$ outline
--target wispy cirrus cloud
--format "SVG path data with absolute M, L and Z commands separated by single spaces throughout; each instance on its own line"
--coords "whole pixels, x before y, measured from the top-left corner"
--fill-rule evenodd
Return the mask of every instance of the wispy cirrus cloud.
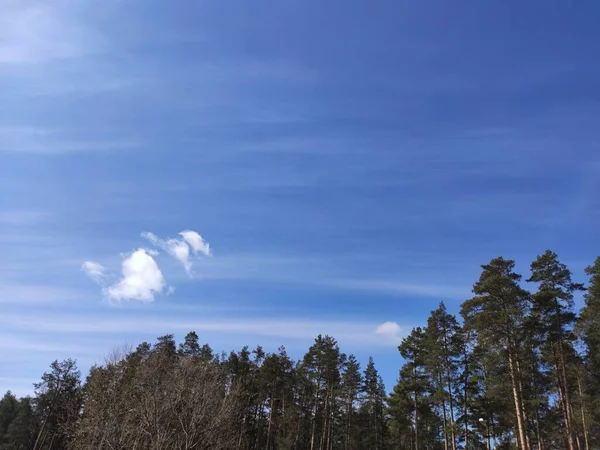
M 349 290 L 379 292 L 386 294 L 409 294 L 430 297 L 437 297 L 451 299 L 464 299 L 468 297 L 470 292 L 470 288 L 467 283 L 464 286 L 422 282 L 420 283 L 402 281 L 401 278 L 397 279 L 367 279 L 337 279 L 326 282 L 332 286 Z
M 65 1 L 56 1 L 50 0 L 46 2 L 9 0 L 2 3 L 2 14 L 0 18 L 0 66 L 7 65 L 30 65 L 44 63 L 55 60 L 75 58 L 80 57 L 90 52 L 92 48 L 98 48 L 102 43 L 100 36 L 84 25 L 72 14 Z
M 89 137 L 84 139 L 70 137 L 62 130 L 57 130 L 33 126 L 0 126 L 0 152 L 25 153 L 43 155 L 57 155 L 69 153 L 95 152 L 102 151 L 117 151 L 140 148 L 142 143 L 136 140 L 117 137 L 113 139 Z
M 50 218 L 51 214 L 43 211 L 35 210 L 20 210 L 0 211 L 0 224 L 11 226 L 25 226 L 38 224 Z
M 184 267 L 187 273 L 191 276 L 192 272 L 191 254 L 198 255 L 211 256 L 212 252 L 210 248 L 210 244 L 204 240 L 202 236 L 196 232 L 191 230 L 186 230 L 179 233 L 180 239 L 174 238 L 162 239 L 150 232 L 144 232 L 140 235 L 147 240 L 153 245 L 165 251 L 174 258 L 178 260 Z
M 82 264 L 82 269 L 86 274 L 89 277 L 94 281 L 99 284 L 105 283 L 104 282 L 106 268 L 98 263 L 91 261 L 87 261 Z
M 276 340 L 278 344 L 290 340 L 298 340 L 309 342 L 320 334 L 328 334 L 343 342 L 370 347 L 387 347 L 397 344 L 402 335 L 402 330 L 411 328 L 387 325 L 383 328 L 386 339 L 382 339 L 382 334 L 378 330 L 382 326 L 368 320 L 312 320 L 308 318 L 272 317 L 250 320 L 240 317 L 219 315 L 197 319 L 190 317 L 178 317 L 169 315 L 158 318 L 147 313 L 138 311 L 134 317 L 124 313 L 116 317 L 111 314 L 103 314 L 92 317 L 75 314 L 57 314 L 52 316 L 52 320 L 40 315 L 0 318 L 0 324 L 6 324 L 10 318 L 10 326 L 16 329 L 35 329 L 39 332 L 70 336 L 74 334 L 93 337 L 129 334 L 174 332 L 183 333 L 193 330 L 198 332 L 262 337 Z M 144 320 L 140 320 L 140 313 Z
M 30 279 L 29 282 L 23 281 L 19 283 L 15 282 L 8 284 L 0 284 L 0 304 L 9 305 L 9 304 L 20 305 L 50 305 L 59 304 L 62 302 L 83 300 L 85 297 L 85 292 L 75 289 L 57 286 L 52 284 L 32 284 Z

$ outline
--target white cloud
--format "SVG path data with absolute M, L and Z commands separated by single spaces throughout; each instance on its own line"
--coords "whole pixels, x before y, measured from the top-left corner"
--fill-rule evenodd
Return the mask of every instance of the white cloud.
M 375 331 L 376 334 L 383 336 L 391 340 L 400 341 L 402 328 L 395 322 L 388 321 L 388 322 L 383 323 L 378 326 Z
M 89 277 L 97 283 L 102 284 L 105 276 L 105 268 L 101 264 L 91 261 L 87 261 L 82 264 L 81 268 L 86 274 Z
M 154 295 L 162 292 L 165 287 L 165 281 L 163 275 L 158 266 L 151 253 L 144 249 L 140 248 L 124 259 L 122 266 L 122 279 L 117 283 L 106 288 L 104 292 L 107 298 L 114 301 L 129 300 L 150 301 L 154 301 Z
M 192 263 L 190 259 L 190 250 L 196 255 L 200 253 L 206 256 L 211 255 L 210 246 L 196 231 L 184 231 L 179 234 L 183 239 L 162 239 L 150 232 L 143 232 L 141 236 L 155 246 L 164 250 L 174 258 L 181 262 L 188 274 L 192 275 Z
M 156 294 L 163 293 L 170 295 L 175 292 L 174 286 L 167 286 L 162 273 L 154 257 L 158 255 L 157 251 L 143 248 L 142 247 L 125 257 L 122 263 L 122 278 L 116 283 L 109 285 L 107 273 L 105 267 L 98 263 L 91 261 L 84 262 L 81 267 L 87 276 L 102 286 L 106 286 L 103 290 L 105 297 L 111 301 L 131 300 L 148 301 L 153 301 Z M 193 231 L 185 231 L 180 233 L 183 239 L 162 239 L 150 232 L 144 232 L 140 235 L 154 246 L 166 251 L 170 255 L 182 263 L 187 273 L 191 276 L 192 263 L 190 257 L 191 253 L 196 254 L 201 253 L 205 255 L 210 255 L 209 244 L 197 233 Z
M 151 232 L 144 232 L 140 235 L 155 246 L 164 250 L 174 258 L 181 262 L 188 274 L 191 274 L 190 247 L 183 241 L 174 239 L 163 240 Z
M 200 253 L 206 256 L 211 256 L 212 254 L 209 243 L 205 241 L 201 235 L 194 231 L 190 230 L 186 230 L 179 233 L 187 244 L 191 247 L 195 254 Z

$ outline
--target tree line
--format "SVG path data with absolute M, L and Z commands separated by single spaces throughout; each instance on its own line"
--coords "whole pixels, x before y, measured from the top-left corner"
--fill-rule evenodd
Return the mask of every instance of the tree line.
M 589 278 L 588 286 L 573 281 L 571 271 L 549 250 L 532 261 L 527 280 L 533 291 L 526 290 L 512 260 L 497 257 L 484 266 L 472 289 L 473 297 L 462 303 L 459 316 L 449 313 L 443 303 L 431 313 L 425 325 L 413 329 L 398 347 L 403 361 L 396 384 L 389 395 L 371 357 L 363 369 L 353 354 L 344 354 L 333 337 L 319 335 L 302 358 L 294 361 L 282 346 L 274 354 L 246 347 L 238 351 L 215 353 L 208 344 L 201 345 L 197 333 L 189 332 L 178 346 L 172 334 L 159 337 L 154 344 L 144 342 L 135 349 L 115 352 L 83 378 L 74 360 L 54 361 L 35 386 L 35 395 L 18 399 L 9 392 L 0 401 L 0 450 L 158 450 L 162 449 L 311 450 L 405 450 L 554 449 L 591 450 L 600 448 L 600 257 L 584 271 Z M 585 305 L 579 313 L 575 312 L 574 295 L 583 291 Z

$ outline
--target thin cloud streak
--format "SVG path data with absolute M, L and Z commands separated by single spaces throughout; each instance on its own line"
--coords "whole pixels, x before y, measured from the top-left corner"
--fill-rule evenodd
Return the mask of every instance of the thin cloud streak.
M 329 334 L 341 341 L 350 342 L 354 345 L 364 344 L 370 346 L 388 346 L 395 343 L 387 339 L 381 339 L 381 335 L 377 331 L 377 324 L 372 322 L 356 321 L 325 321 L 291 320 L 287 317 L 254 320 L 235 318 L 229 319 L 215 318 L 196 320 L 169 318 L 140 320 L 140 317 L 96 317 L 92 320 L 89 316 L 67 315 L 57 315 L 51 320 L 42 316 L 20 317 L 11 317 L 10 322 L 11 326 L 21 329 L 35 328 L 38 332 L 45 333 L 91 335 L 112 335 L 153 332 L 157 333 L 190 331 L 222 333 L 230 335 L 261 336 L 267 338 L 276 338 L 284 342 L 289 339 L 311 340 L 319 334 Z M 407 327 L 403 327 L 397 331 L 399 337 L 402 330 L 411 329 Z M 0 317 L 0 323 L 6 321 Z
M 52 305 L 61 304 L 74 301 L 80 301 L 86 298 L 86 292 L 81 290 L 62 287 L 51 284 L 34 284 L 22 282 L 24 283 L 13 283 L 0 285 L 0 305 L 8 305 L 12 304 L 17 305 Z
M 0 126 L 0 152 L 30 154 L 52 156 L 75 153 L 106 152 L 136 150 L 142 148 L 143 144 L 138 140 L 122 138 L 102 139 L 93 138 L 81 139 L 70 138 L 67 131 L 31 126 Z

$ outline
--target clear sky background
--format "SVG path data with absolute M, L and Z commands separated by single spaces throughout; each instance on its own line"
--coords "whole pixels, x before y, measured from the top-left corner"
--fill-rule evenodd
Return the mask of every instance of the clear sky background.
M 335 335 L 346 353 L 355 353 L 364 365 L 371 354 L 390 391 L 401 363 L 396 344 L 415 325 L 421 325 L 441 300 L 455 314 L 479 274 L 480 265 L 499 255 L 516 260 L 526 279 L 529 262 L 549 247 L 584 281 L 583 270 L 600 252 L 600 3 L 596 1 L 312 1 L 152 1 L 0 0 L 0 390 L 26 394 L 52 360 L 75 356 L 84 372 L 113 348 L 174 332 L 179 341 L 190 329 L 219 351 L 261 344 L 271 352 L 283 343 L 294 357 L 300 357 L 318 333 Z

